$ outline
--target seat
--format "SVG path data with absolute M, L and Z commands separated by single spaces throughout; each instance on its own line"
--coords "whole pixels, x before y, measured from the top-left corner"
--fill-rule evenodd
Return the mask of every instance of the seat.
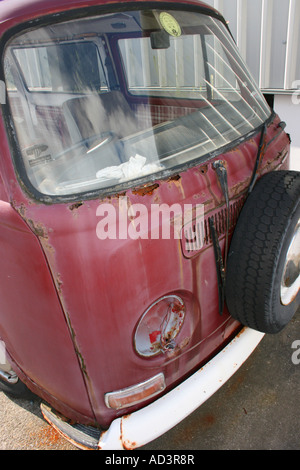
M 81 141 L 107 132 L 111 132 L 120 139 L 136 132 L 137 126 L 137 120 L 133 112 L 125 98 L 120 91 L 112 91 L 106 93 L 98 94 L 94 94 L 87 96 L 70 99 L 65 102 L 63 106 L 67 122 L 70 129 L 70 134 L 76 136 L 76 131 L 74 128 L 75 125 Z

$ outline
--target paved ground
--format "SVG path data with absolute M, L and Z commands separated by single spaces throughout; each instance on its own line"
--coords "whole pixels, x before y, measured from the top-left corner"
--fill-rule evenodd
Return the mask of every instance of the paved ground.
M 266 336 L 257 349 L 240 370 L 207 402 L 179 425 L 157 440 L 144 447 L 145 450 L 223 450 L 251 449 L 274 450 L 300 450 L 300 364 L 293 363 L 292 356 L 295 352 L 295 359 L 300 360 L 300 349 L 298 345 L 299 354 L 292 346 L 295 341 L 300 341 L 300 309 L 289 326 L 279 336 Z M 0 391 L 0 450 L 75 450 L 77 449 L 59 436 L 43 419 L 37 402 L 12 399 Z

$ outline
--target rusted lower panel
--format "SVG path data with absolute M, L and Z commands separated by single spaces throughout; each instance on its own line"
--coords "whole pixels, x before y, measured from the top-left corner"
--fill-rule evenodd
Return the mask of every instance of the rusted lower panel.
M 38 240 L 11 205 L 0 201 L 0 254 L 1 258 L 0 283 L 0 337 L 5 342 L 8 353 L 22 378 L 33 391 L 45 397 L 55 397 L 55 403 L 59 410 L 61 401 L 63 410 L 73 411 L 73 415 L 91 423 L 94 419 L 70 335 L 46 261 Z M 38 232 L 41 236 L 42 230 L 40 226 Z

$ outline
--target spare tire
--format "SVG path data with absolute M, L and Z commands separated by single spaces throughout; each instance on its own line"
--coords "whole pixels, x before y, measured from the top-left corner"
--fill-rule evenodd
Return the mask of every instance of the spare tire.
M 257 183 L 247 199 L 239 217 L 231 242 L 228 255 L 226 279 L 226 302 L 230 314 L 244 325 L 261 332 L 275 334 L 281 331 L 291 320 L 300 304 L 300 292 L 299 288 L 300 266 L 300 172 L 290 171 L 276 171 L 264 175 Z

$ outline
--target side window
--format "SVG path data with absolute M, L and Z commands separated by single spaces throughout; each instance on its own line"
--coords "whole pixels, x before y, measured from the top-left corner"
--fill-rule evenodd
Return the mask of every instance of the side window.
M 170 92 L 178 90 L 185 93 L 185 98 L 193 98 L 196 93 L 199 99 L 199 92 L 204 97 L 215 99 L 228 99 L 228 93 L 233 99 L 240 97 L 235 92 L 239 91 L 238 84 L 235 74 L 228 60 L 227 53 L 222 44 L 214 34 L 196 35 L 191 34 L 174 39 L 170 38 L 169 43 L 162 47 L 153 48 L 151 38 L 131 38 L 119 40 L 119 46 L 124 66 L 129 91 L 133 94 L 141 94 L 146 93 L 164 95 L 166 91 Z
M 107 88 L 107 82 L 102 63 L 96 45 L 91 42 L 76 42 L 72 43 L 65 43 L 58 45 L 27 47 L 20 48 L 13 51 L 18 64 L 23 76 L 27 89 L 32 92 L 44 91 L 59 92 L 82 92 L 88 90 L 92 90 L 99 91 L 100 89 Z
M 51 90 L 51 79 L 49 69 L 49 63 L 47 55 L 47 47 L 27 47 L 20 49 L 15 49 L 14 54 L 18 64 L 22 72 L 27 88 L 31 91 L 47 91 Z
M 148 92 L 155 94 L 163 94 L 177 90 L 184 91 L 187 93 L 197 92 L 198 97 L 199 92 L 206 93 L 205 75 L 201 39 L 200 35 L 189 35 L 174 39 L 171 37 L 168 44 L 163 47 L 154 47 L 150 38 L 131 38 L 119 40 L 119 47 L 126 75 L 128 90 L 133 94 L 142 94 Z M 134 68 L 132 65 L 134 61 Z

